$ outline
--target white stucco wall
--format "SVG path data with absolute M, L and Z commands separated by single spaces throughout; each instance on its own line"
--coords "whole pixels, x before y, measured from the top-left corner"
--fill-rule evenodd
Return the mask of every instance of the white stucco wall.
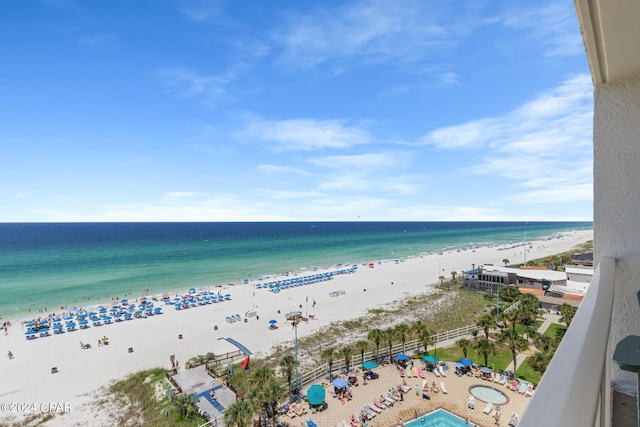
M 612 352 L 616 344 L 627 335 L 640 335 L 640 308 L 636 294 L 640 289 L 640 75 L 635 77 L 597 87 L 595 93 L 594 122 L 594 219 L 595 256 L 596 264 L 601 257 L 613 257 L 617 260 L 616 265 L 613 311 L 610 341 Z M 612 378 L 614 389 L 634 396 L 637 389 L 637 375 L 619 370 L 613 363 Z

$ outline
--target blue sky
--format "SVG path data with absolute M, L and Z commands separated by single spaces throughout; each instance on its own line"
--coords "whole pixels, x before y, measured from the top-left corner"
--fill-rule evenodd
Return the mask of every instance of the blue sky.
M 463 221 L 508 220 L 592 220 L 592 83 L 572 1 L 429 1 L 425 0 L 337 1 L 211 1 L 153 0 L 127 1 L 31 0 L 0 3 L 0 140 L 3 144 L 0 159 L 0 222 L 97 221 L 193 221 L 370 220 Z

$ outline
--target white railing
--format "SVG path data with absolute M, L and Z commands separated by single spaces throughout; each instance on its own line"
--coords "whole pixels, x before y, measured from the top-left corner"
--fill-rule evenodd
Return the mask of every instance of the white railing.
M 601 427 L 611 426 L 611 383 L 610 379 L 611 353 L 608 346 L 615 278 L 615 260 L 611 258 L 602 258 L 596 270 L 588 290 L 546 372 L 520 422 L 519 427 L 558 427 L 562 426 Z
M 406 352 L 407 354 L 420 353 L 424 350 L 424 344 L 418 340 L 412 340 L 406 342 L 403 349 L 403 343 L 397 343 L 392 346 L 392 350 L 390 355 L 388 346 L 385 342 L 381 342 L 379 355 L 380 359 L 384 359 L 388 362 L 392 360 L 394 354 Z M 438 344 L 454 339 L 471 336 L 473 330 L 479 330 L 478 326 L 474 324 L 459 328 L 438 333 L 432 336 L 433 344 L 429 345 L 430 349 L 437 348 Z M 329 369 L 327 363 L 322 363 L 313 369 L 300 374 L 299 379 L 301 387 L 317 381 L 328 380 Z M 364 352 L 364 360 L 358 350 L 351 359 L 349 369 L 354 369 L 360 366 L 363 361 L 376 360 L 376 350 Z M 340 356 L 336 356 L 332 365 L 332 375 L 346 373 L 346 365 L 344 361 Z

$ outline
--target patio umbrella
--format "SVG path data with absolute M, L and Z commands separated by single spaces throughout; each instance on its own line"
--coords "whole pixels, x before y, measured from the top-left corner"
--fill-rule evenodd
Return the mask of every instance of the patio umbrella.
M 319 384 L 313 384 L 307 392 L 307 399 L 310 405 L 319 405 L 323 403 L 325 399 L 326 393 L 325 389 Z
M 460 363 L 464 366 L 472 366 L 473 364 L 473 363 L 470 359 L 466 358 L 461 358 L 459 362 Z
M 376 363 L 372 361 L 368 361 L 361 364 L 364 369 L 370 370 L 375 368 L 378 367 L 377 363 Z
M 396 359 L 404 361 L 409 360 L 409 356 L 408 356 L 405 354 L 400 353 L 395 356 Z
M 462 363 L 456 362 L 454 365 L 454 367 L 459 368 L 459 367 L 463 367 L 464 365 Z
M 339 388 L 344 388 L 348 386 L 348 381 L 342 378 L 336 378 L 333 382 L 334 387 Z
M 493 372 L 494 371 L 490 368 L 486 367 L 481 367 L 480 370 L 481 372 L 489 374 Z
M 429 363 L 437 363 L 439 360 L 439 358 L 429 355 L 427 355 L 423 357 L 423 360 Z

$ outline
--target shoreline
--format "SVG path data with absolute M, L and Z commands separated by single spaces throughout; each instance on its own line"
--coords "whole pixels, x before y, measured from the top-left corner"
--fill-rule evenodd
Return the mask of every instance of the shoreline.
M 442 255 L 417 255 L 396 263 L 394 259 L 379 262 L 371 268 L 358 264 L 357 273 L 340 275 L 331 280 L 292 288 L 276 293 L 254 287 L 256 281 L 220 289 L 231 294 L 231 300 L 177 311 L 171 306 L 162 305 L 164 314 L 81 330 L 27 341 L 19 321 L 15 321 L 6 336 L 0 335 L 0 351 L 4 352 L 0 367 L 4 388 L 3 400 L 10 402 L 58 402 L 71 404 L 71 410 L 45 425 L 69 425 L 65 421 L 80 419 L 79 424 L 96 425 L 86 405 L 95 399 L 93 395 L 99 388 L 135 372 L 154 367 L 170 368 L 170 355 L 174 356 L 183 365 L 192 357 L 209 352 L 220 354 L 238 349 L 223 338 L 232 338 L 247 347 L 256 356 L 267 354 L 277 345 L 294 340 L 294 331 L 286 325 L 283 313 L 296 310 L 314 312 L 315 317 L 299 327 L 298 336 L 306 336 L 333 322 L 354 318 L 366 313 L 368 309 L 384 306 L 409 295 L 426 292 L 443 275 L 449 278 L 450 272 L 470 269 L 472 265 L 501 264 L 502 259 L 522 257 L 522 247 L 497 250 L 507 245 L 496 245 L 469 251 L 443 251 Z M 528 241 L 532 248 L 526 252 L 533 259 L 564 252 L 593 238 L 593 230 L 563 232 L 558 239 Z M 227 323 L 226 316 L 245 313 L 254 309 L 259 317 L 248 317 L 246 321 Z M 104 335 L 109 337 L 110 345 L 97 348 L 97 340 Z M 273 318 L 281 327 L 275 330 L 268 330 L 268 322 Z M 78 342 L 93 343 L 93 349 L 81 350 Z M 0 421 L 20 414 L 0 414 Z M 5 356 L 9 350 L 15 355 L 11 361 Z M 338 291 L 345 291 L 340 296 L 331 296 Z M 50 373 L 55 366 L 57 373 Z
M 451 251 L 459 252 L 463 250 L 475 253 L 477 249 L 490 248 L 495 248 L 499 251 L 516 250 L 527 245 L 546 242 L 551 238 L 564 235 L 568 233 L 589 232 L 593 233 L 593 230 L 574 230 L 572 231 L 561 231 L 530 240 L 517 242 L 494 243 L 494 242 L 470 243 L 448 246 L 431 251 L 393 257 L 377 258 L 372 261 L 366 260 L 319 266 L 318 264 L 303 266 L 294 270 L 261 274 L 254 278 L 236 280 L 240 282 L 215 283 L 194 287 L 198 290 L 227 289 L 250 285 L 269 279 L 280 280 L 284 278 L 313 273 L 330 271 L 340 265 L 356 265 L 360 268 L 365 267 L 371 262 L 375 264 L 410 260 L 435 255 L 441 256 L 446 253 L 451 254 Z M 64 303 L 59 307 L 46 307 L 35 309 L 38 311 L 22 311 L 10 314 L 0 315 L 0 325 L 8 320 L 11 324 L 26 323 L 35 319 L 45 317 L 52 317 L 56 314 L 61 315 L 60 311 L 66 313 L 71 309 L 79 311 L 83 310 L 90 311 L 102 306 L 106 307 L 116 304 L 120 298 L 131 298 L 135 300 L 154 297 L 158 299 L 164 294 L 184 295 L 193 287 L 187 285 L 156 289 L 152 287 L 144 288 L 140 294 L 136 296 L 133 291 L 125 292 L 122 296 L 118 295 L 111 296 L 111 300 L 106 296 L 102 299 L 96 299 L 91 302 L 87 299 L 84 304 L 75 303 L 71 305 Z M 443 273 L 448 277 L 449 270 Z

